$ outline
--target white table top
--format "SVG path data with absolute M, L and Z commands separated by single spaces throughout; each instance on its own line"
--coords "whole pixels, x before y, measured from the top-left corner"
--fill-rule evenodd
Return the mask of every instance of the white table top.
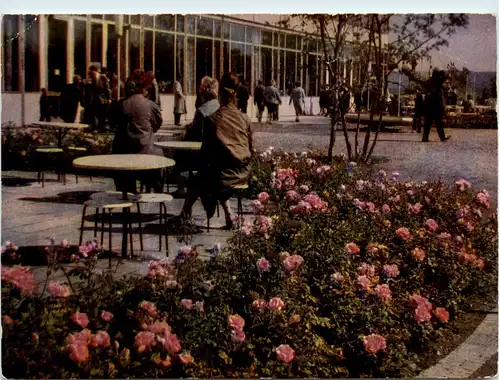
M 201 149 L 202 142 L 190 141 L 164 141 L 162 142 L 156 142 L 154 145 L 159 147 L 163 149 L 184 150 L 188 150 L 197 151 Z
M 89 128 L 90 126 L 91 125 L 75 123 L 54 122 L 34 122 L 33 125 L 41 127 L 52 128 L 76 129 L 80 129 Z
M 159 169 L 167 167 L 171 167 L 175 165 L 175 161 L 168 158 L 154 155 L 138 154 L 113 154 L 109 155 L 97 155 L 81 157 L 74 160 L 73 165 L 75 168 L 118 171 L 135 171 Z

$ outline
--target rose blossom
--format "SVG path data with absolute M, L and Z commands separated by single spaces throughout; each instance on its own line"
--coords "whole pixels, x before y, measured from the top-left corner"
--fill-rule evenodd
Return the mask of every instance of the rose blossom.
M 69 245 L 68 240 L 65 239 L 60 242 L 60 246 L 63 248 L 65 248 Z
M 258 196 L 258 200 L 263 204 L 267 202 L 270 196 L 269 195 L 267 192 L 261 192 Z
M 24 295 L 31 295 L 35 293 L 37 289 L 37 284 L 33 274 L 29 268 L 21 266 L 7 267 L 1 266 L 1 279 L 15 286 Z
M 256 265 L 260 273 L 261 272 L 265 272 L 269 270 L 270 266 L 270 264 L 268 260 L 264 258 L 260 258 L 257 262 L 257 264 Z
M 449 312 L 444 308 L 439 307 L 434 310 L 434 315 L 438 318 L 441 323 L 447 323 L 449 320 Z
M 448 232 L 444 232 L 440 234 L 436 237 L 440 240 L 451 240 L 451 234 L 447 233 Z
M 269 309 L 274 312 L 280 311 L 284 308 L 285 304 L 283 300 L 282 299 L 278 297 L 273 297 L 275 298 L 270 299 L 269 304 Z
M 70 292 L 69 287 L 65 285 L 61 285 L 60 283 L 56 282 L 50 282 L 47 288 L 48 292 L 50 293 L 52 297 L 59 298 L 66 298 L 70 296 Z
M 293 213 L 298 214 L 305 214 L 311 211 L 312 209 L 312 207 L 310 203 L 306 202 L 301 200 L 297 205 L 294 205 L 290 207 L 290 211 Z
M 231 332 L 231 336 L 233 340 L 238 342 L 242 342 L 244 341 L 246 337 L 244 332 L 242 331 L 244 330 L 234 330 Z
M 111 345 L 110 342 L 110 338 L 109 334 L 105 331 L 98 331 L 97 334 L 96 334 L 92 336 L 90 345 L 93 347 L 99 347 L 97 346 L 103 347 L 107 347 Z
M 421 262 L 424 260 L 425 256 L 425 252 L 423 249 L 419 248 L 414 248 L 413 252 L 412 250 L 412 255 L 415 259 L 417 261 Z
M 471 183 L 464 179 L 461 179 L 455 182 L 455 183 L 458 189 L 463 192 L 464 191 L 467 189 L 471 188 Z
M 301 197 L 297 192 L 293 190 L 288 190 L 285 196 L 285 199 L 290 202 L 296 202 L 300 201 Z
M 302 320 L 301 319 L 300 315 L 296 314 L 291 316 L 288 322 L 290 325 L 298 323 Z
M 432 309 L 432 305 L 428 300 L 428 299 L 417 294 L 415 294 L 410 297 L 410 299 L 414 307 L 420 307 L 430 312 Z
M 358 283 L 364 291 L 371 291 L 371 287 L 372 285 L 370 281 L 366 275 L 360 275 L 362 276 L 358 276 Z
M 152 303 L 148 301 L 142 301 L 140 305 L 139 306 L 142 310 L 146 311 L 150 316 L 155 317 L 157 316 L 157 310 L 155 304 Z
M 150 349 L 150 347 L 156 344 L 155 339 L 155 335 L 153 334 L 154 333 L 141 331 L 135 336 L 134 344 L 137 346 L 137 351 L 140 353 Z
M 417 323 L 420 323 L 425 322 L 430 320 L 432 316 L 431 315 L 430 310 L 422 306 L 418 306 L 415 310 L 414 313 L 414 317 Z
M 259 300 L 254 300 L 252 304 L 252 308 L 259 311 L 264 311 L 267 307 L 268 306 L 267 303 L 264 299 L 257 299 Z
M 180 362 L 184 365 L 189 365 L 194 363 L 194 358 L 188 353 L 183 353 L 178 355 Z
M 333 280 L 339 283 L 343 283 L 345 279 L 343 275 L 341 273 L 337 272 L 330 277 L 333 279 Z
M 173 355 L 178 352 L 182 349 L 180 342 L 176 334 L 167 333 L 162 341 L 164 347 L 168 352 L 169 354 Z
M 260 233 L 264 233 L 268 231 L 270 229 L 272 222 L 272 220 L 268 217 L 261 215 L 256 219 L 256 220 L 258 224 L 259 230 Z
M 203 313 L 204 311 L 204 301 L 196 301 L 194 305 L 194 309 L 198 312 Z
M 298 269 L 300 267 L 304 260 L 300 255 L 292 255 L 287 257 L 284 260 L 284 265 L 286 270 L 291 273 Z
M 392 264 L 394 265 L 384 265 L 383 268 L 383 272 L 386 276 L 390 278 L 394 278 L 398 277 L 400 273 L 398 267 L 399 266 Z
M 228 317 L 228 321 L 231 328 L 235 330 L 241 330 L 243 329 L 245 325 L 245 321 L 241 316 L 237 315 L 231 315 Z
M 84 328 L 88 325 L 89 321 L 88 316 L 84 313 L 76 312 L 72 317 L 72 321 L 76 324 L 83 328 Z
M 294 351 L 290 346 L 285 344 L 286 345 L 281 344 L 276 350 L 278 360 L 283 362 L 288 363 L 292 362 L 294 359 Z
M 101 316 L 102 319 L 107 322 L 110 322 L 113 318 L 114 317 L 112 313 L 107 311 L 102 311 Z
M 366 351 L 373 355 L 375 355 L 380 351 L 384 351 L 386 348 L 386 340 L 383 336 L 376 334 L 370 334 L 372 335 L 364 336 L 363 339 L 363 344 Z
M 356 243 L 352 242 L 349 242 L 345 247 L 346 252 L 352 255 L 358 254 L 360 252 L 360 248 L 359 247 Z
M 425 223 L 427 227 L 430 231 L 436 231 L 438 227 L 438 225 L 436 221 L 432 219 L 427 219 L 425 222 Z
M 415 204 L 410 207 L 412 212 L 416 214 L 418 214 L 422 211 L 422 207 L 424 207 L 419 203 L 417 203 Z
M 182 299 L 180 303 L 184 310 L 191 310 L 193 307 L 193 301 L 190 299 Z
M 385 214 L 389 214 L 391 211 L 390 206 L 386 204 L 385 203 L 382 207 L 382 212 Z
M 79 344 L 72 344 L 68 346 L 68 349 L 70 353 L 69 358 L 70 356 L 70 359 L 76 362 L 86 362 L 89 358 L 89 352 L 88 347 L 87 345 Z
M 14 323 L 14 320 L 9 316 L 5 315 L 4 317 L 3 315 L 3 323 L 6 325 L 10 325 Z
M 388 285 L 386 284 L 382 284 L 384 285 L 377 285 L 375 288 L 375 294 L 383 301 L 388 301 L 392 299 L 392 296 L 391 291 Z
M 370 213 L 374 213 L 375 211 L 375 207 L 374 203 L 370 202 L 367 202 L 366 204 L 366 208 Z
M 489 208 L 490 206 L 489 194 L 486 190 L 482 190 L 482 191 L 477 193 L 476 196 L 476 200 L 478 203 L 486 208 Z
M 402 227 L 397 230 L 396 231 L 396 235 L 402 239 L 407 241 L 413 238 L 412 237 L 412 236 L 407 228 L 403 227 Z
M 147 326 L 147 330 L 155 334 L 162 335 L 166 335 L 167 333 L 171 333 L 171 327 L 165 322 L 164 322 L 157 321 L 152 324 L 153 325 Z
M 242 226 L 241 229 L 241 233 L 247 236 L 251 234 L 253 229 L 253 226 L 249 221 L 245 221 Z
M 261 212 L 264 208 L 263 204 L 258 200 L 253 200 L 252 203 L 253 210 L 255 214 L 257 214 Z
M 362 275 L 366 275 L 369 279 L 370 278 L 375 276 L 375 267 L 364 262 L 357 268 L 358 274 Z

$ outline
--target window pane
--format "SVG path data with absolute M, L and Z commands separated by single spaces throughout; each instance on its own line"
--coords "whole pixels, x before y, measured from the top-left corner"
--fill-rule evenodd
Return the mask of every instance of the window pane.
M 130 31 L 129 46 L 129 62 L 130 62 L 129 66 L 130 72 L 134 71 L 136 69 L 140 69 L 140 33 L 139 29 L 132 28 Z
M 256 46 L 253 47 L 254 55 L 254 68 L 253 66 L 254 72 L 254 78 L 255 80 L 254 87 L 257 86 L 257 82 L 260 80 L 263 80 L 262 69 L 261 61 L 260 56 L 260 47 Z
M 229 42 L 224 42 L 223 45 L 223 64 L 224 72 L 229 72 L 230 70 L 230 63 Z
M 91 15 L 92 20 L 93 19 L 97 19 L 101 20 L 103 19 L 103 15 L 101 14 L 95 14 Z
M 131 15 L 130 18 L 130 23 L 133 25 L 140 25 L 140 15 Z
M 115 31 L 115 25 L 108 25 L 108 34 L 107 38 L 108 40 L 106 58 L 107 62 L 107 66 L 110 78 L 112 74 L 117 72 L 117 39 Z
M 245 45 L 241 44 L 233 43 L 231 43 L 231 72 L 239 76 L 245 75 L 244 74 L 244 59 Z
M 188 37 L 187 44 L 187 72 L 183 74 L 185 74 L 187 86 L 185 90 L 187 94 L 192 95 L 196 95 L 196 88 L 195 59 L 195 37 Z
M 74 53 L 75 73 L 83 77 L 81 78 L 86 78 L 86 48 L 85 44 L 86 38 L 86 22 L 84 21 L 74 20 L 74 27 L 75 40 Z
M 49 90 L 60 92 L 66 82 L 66 64 L 67 60 L 66 53 L 67 23 L 64 21 L 53 19 L 49 19 L 49 39 L 48 54 L 49 76 Z
M 280 88 L 279 77 L 279 52 L 277 49 L 273 49 L 273 63 L 272 80 L 273 78 L 276 82 L 276 87 L 279 88 Z
M 285 83 L 285 61 L 284 52 L 282 49 L 279 54 L 279 81 L 278 81 L 280 85 L 279 88 L 281 90 L 285 90 L 286 88 Z
M 168 14 L 162 14 L 164 15 L 160 15 L 156 16 L 156 26 L 155 26 L 157 29 L 173 31 L 174 29 L 174 15 Z
M 220 40 L 216 40 L 214 41 L 215 47 L 214 68 L 214 76 L 218 79 L 220 79 L 222 75 L 221 60 L 221 44 Z
M 39 91 L 39 83 L 38 46 L 38 22 L 35 15 L 25 15 L 25 22 L 26 27 L 25 38 L 25 91 Z
M 3 65 L 4 87 L 6 91 L 19 91 L 19 47 L 18 40 L 16 37 L 19 27 L 18 16 L 12 15 L 5 15 L 2 20 L 3 32 L 3 55 L 4 63 Z
M 216 38 L 220 38 L 221 36 L 221 25 L 222 27 L 221 21 L 217 20 L 214 20 L 214 37 Z
M 246 37 L 245 41 L 248 43 L 252 43 L 253 42 L 254 28 L 248 27 L 246 27 Z
M 153 20 L 154 16 L 150 15 L 143 15 L 144 25 L 144 27 L 149 28 L 153 28 Z
M 180 32 L 184 32 L 185 18 L 183 15 L 178 15 L 176 16 L 177 20 L 177 31 Z
M 161 92 L 165 92 L 172 93 L 173 88 L 174 72 L 174 36 L 166 33 L 160 33 L 156 32 L 155 37 L 155 75 Z
M 289 95 L 294 86 L 294 82 L 298 80 L 296 77 L 296 53 L 287 51 L 286 54 L 286 86 L 287 92 Z
M 203 18 L 198 18 L 197 23 L 197 35 L 211 37 L 213 37 L 213 21 L 214 20 L 205 18 L 201 17 Z
M 184 76 L 184 47 L 185 37 L 183 36 L 177 36 L 176 59 L 176 67 L 177 73 L 178 73 L 183 76 Z
M 116 21 L 115 16 L 114 14 L 107 14 L 103 17 L 105 17 L 105 20 L 112 21 Z
M 193 16 L 186 16 L 187 28 L 187 33 L 191 34 L 195 34 L 196 20 L 197 19 Z
M 294 35 L 289 34 L 287 35 L 286 36 L 286 48 L 295 50 L 296 48 L 297 50 L 296 43 L 296 36 Z
M 204 76 L 213 76 L 212 72 L 213 68 L 213 57 L 212 55 L 213 51 L 212 44 L 212 40 L 208 39 L 196 38 L 196 55 L 197 53 L 196 62 L 196 84 L 198 85 L 201 81 Z
M 151 31 L 145 31 L 144 34 L 144 70 L 147 71 L 152 71 L 153 69 L 153 32 Z
M 245 40 L 245 27 L 241 25 L 239 25 L 231 24 L 231 40 L 234 41 L 239 41 L 244 42 Z
M 250 45 L 246 45 L 245 62 L 246 63 L 245 70 L 245 78 L 247 82 L 247 85 L 250 85 L 251 80 L 252 66 L 251 60 L 252 54 L 252 46 Z
M 263 80 L 265 85 L 268 85 L 270 81 L 272 78 L 272 49 L 263 47 L 262 49 L 261 47 L 261 60 Z
M 91 30 L 91 62 L 96 63 L 102 64 L 102 46 L 103 28 L 102 24 L 92 23 Z
M 223 24 L 223 38 L 225 39 L 229 39 L 230 37 L 230 24 L 226 22 L 226 23 Z
M 278 47 L 279 45 L 279 35 L 278 33 L 274 33 L 273 41 L 273 45 L 274 47 Z
M 308 71 L 307 69 L 308 75 L 308 96 L 317 96 L 317 90 L 316 92 L 317 84 L 317 65 L 316 67 L 317 61 L 317 56 L 315 55 L 308 55 Z
M 262 44 L 265 45 L 272 46 L 272 32 L 263 30 L 261 31 L 262 39 Z

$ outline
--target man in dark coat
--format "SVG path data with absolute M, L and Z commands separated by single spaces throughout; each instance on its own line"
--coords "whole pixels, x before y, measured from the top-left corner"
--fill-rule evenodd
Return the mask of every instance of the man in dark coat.
M 97 93 L 97 82 L 98 74 L 96 66 L 90 66 L 88 73 L 88 78 L 84 86 L 84 123 L 90 125 L 92 129 L 95 129 L 97 125 L 97 118 L 95 105 L 96 101 Z
M 237 92 L 237 106 L 240 111 L 246 114 L 247 112 L 249 96 L 249 91 L 246 82 L 243 78 L 240 78 L 240 83 Z
M 260 124 L 262 120 L 262 116 L 265 108 L 265 98 L 264 96 L 265 88 L 262 81 L 260 79 L 257 86 L 254 91 L 254 103 L 257 107 L 258 111 L 258 120 Z
M 421 132 L 422 120 L 425 111 L 423 94 L 422 94 L 420 89 L 418 89 L 416 94 L 414 111 L 413 120 L 413 131 L 415 131 L 419 133 Z
M 441 141 L 447 141 L 450 137 L 445 135 L 443 121 L 446 110 L 446 104 L 444 86 L 446 79 L 445 71 L 434 71 L 430 80 L 427 85 L 428 93 L 425 100 L 425 120 L 423 137 L 422 141 L 428 143 L 429 139 L 430 130 L 434 122 L 436 125 L 437 131 Z
M 79 104 L 83 106 L 83 101 L 82 80 L 79 75 L 75 75 L 73 79 L 73 83 L 70 83 L 65 86 L 61 94 L 61 108 L 60 115 L 64 122 L 69 123 L 74 123 L 79 121 L 76 119 Z
M 50 99 L 48 95 L 48 92 L 47 88 L 42 88 L 41 91 L 40 104 L 39 102 L 40 108 L 40 120 L 38 121 L 44 121 L 50 122 L 51 120 L 51 114 L 52 108 Z

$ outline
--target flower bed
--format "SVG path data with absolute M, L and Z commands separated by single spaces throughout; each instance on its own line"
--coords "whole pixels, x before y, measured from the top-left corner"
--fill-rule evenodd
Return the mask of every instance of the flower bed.
M 96 275 L 92 269 L 95 256 L 80 262 L 78 274 L 85 280 L 76 283 L 68 273 L 68 284 L 46 282 L 50 299 L 38 298 L 29 271 L 20 267 L 2 268 L 3 368 L 6 377 L 190 377 L 411 377 L 420 371 L 420 359 L 467 305 L 467 301 L 483 288 L 497 281 L 497 215 L 490 215 L 490 199 L 486 190 L 474 193 L 468 181 L 460 180 L 451 188 L 441 183 L 400 182 L 396 173 L 390 176 L 381 171 L 372 179 L 367 170 L 338 158 L 331 164 L 325 164 L 316 156 L 277 155 L 269 150 L 256 161 L 252 189 L 258 194 L 252 205 L 255 211 L 250 221 L 241 222 L 227 250 L 208 261 L 200 261 L 196 249 L 182 246 L 175 259 L 150 262 L 147 277 L 113 278 L 114 268 Z

